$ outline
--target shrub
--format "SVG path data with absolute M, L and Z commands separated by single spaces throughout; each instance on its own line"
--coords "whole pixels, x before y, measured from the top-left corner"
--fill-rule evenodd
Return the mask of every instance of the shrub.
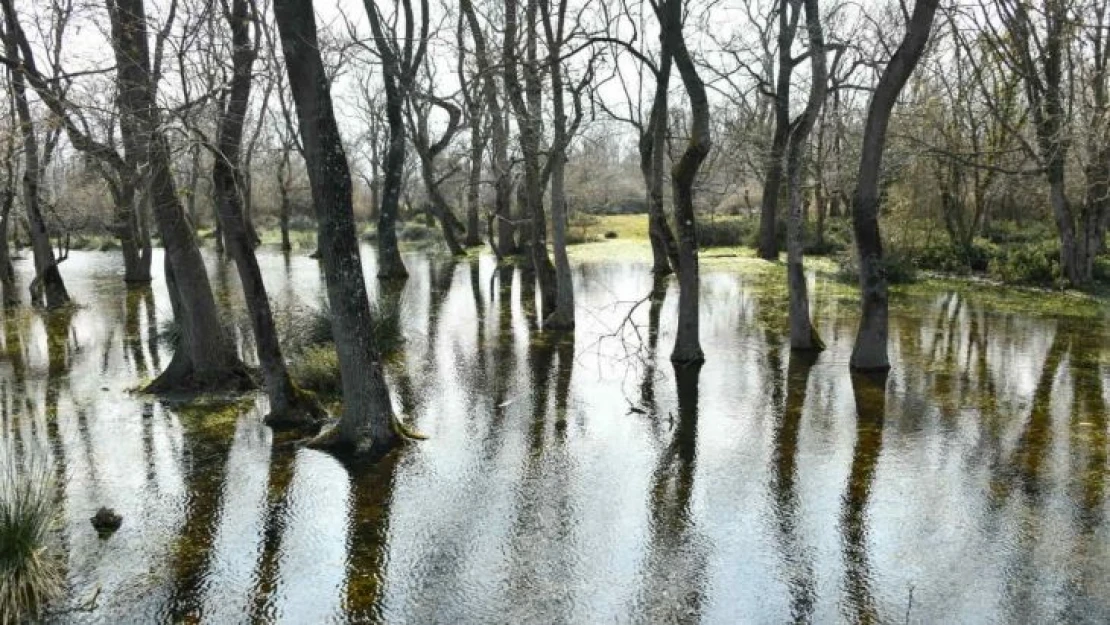
M 290 216 L 289 225 L 290 230 L 295 231 L 312 231 L 316 230 L 316 222 L 311 216 L 295 214 Z
M 917 270 L 910 257 L 906 254 L 897 250 L 888 250 L 883 261 L 883 267 L 889 284 L 905 284 L 913 282 L 917 279 Z M 855 254 L 842 254 L 837 259 L 837 265 L 836 280 L 846 283 L 857 283 L 859 278 L 859 265 Z
M 962 273 L 967 271 L 970 265 L 965 261 L 964 251 L 955 246 L 946 243 L 929 245 L 915 250 L 912 255 L 917 268 L 947 273 Z
M 1031 284 L 1046 286 L 1063 286 L 1063 280 L 1059 259 L 1059 245 L 1054 242 L 1044 242 L 1034 245 L 1022 245 L 1009 248 L 999 253 L 990 264 L 991 275 L 1005 282 Z
M 568 228 L 567 235 L 567 245 L 574 245 L 594 242 L 596 239 L 587 230 L 575 228 Z
M 567 243 L 571 245 L 593 242 L 597 240 L 595 235 L 591 231 L 592 227 L 597 225 L 601 220 L 596 216 L 582 211 L 576 211 L 568 218 L 567 239 Z
M 6 445 L 0 448 L 0 625 L 39 619 L 46 605 L 61 595 L 63 587 L 61 563 L 51 548 L 52 531 L 59 514 L 59 508 L 53 471 L 41 454 L 31 454 L 25 462 L 17 461 L 15 451 Z
M 696 223 L 699 246 L 705 247 L 727 247 L 743 245 L 753 245 L 758 233 L 758 224 L 752 219 L 744 218 L 738 219 L 731 218 L 727 219 L 703 220 Z
M 181 337 L 181 329 L 176 318 L 171 316 L 163 319 L 159 324 L 157 336 L 159 342 L 164 346 L 172 348 L 176 348 Z
M 825 226 L 824 239 L 820 243 L 816 239 L 816 224 L 812 221 L 806 225 L 806 242 L 804 250 L 806 254 L 817 255 L 828 255 L 846 251 L 851 247 L 853 235 L 850 224 L 846 219 L 826 219 Z
M 398 236 L 400 240 L 415 242 L 420 241 L 426 241 L 434 239 L 437 233 L 433 228 L 423 224 L 417 223 L 407 223 L 399 231 Z
M 1054 240 L 1057 234 L 1050 223 L 1028 223 L 1018 224 L 1012 221 L 994 221 L 984 233 L 984 237 L 993 243 L 1002 244 L 1039 243 Z

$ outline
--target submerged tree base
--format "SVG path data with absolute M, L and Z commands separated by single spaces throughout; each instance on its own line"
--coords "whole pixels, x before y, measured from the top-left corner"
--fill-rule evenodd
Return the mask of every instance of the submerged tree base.
M 224 370 L 198 372 L 191 366 L 174 360 L 166 370 L 141 391 L 153 395 L 216 393 L 234 393 L 254 390 L 257 386 L 247 367 L 240 362 Z
M 670 357 L 671 362 L 677 365 L 688 366 L 699 366 L 705 363 L 704 351 L 698 346 L 689 348 L 676 346 Z
M 572 332 L 575 328 L 575 320 L 573 312 L 565 312 L 557 308 L 554 312 L 545 319 L 543 327 L 545 331 L 564 332 Z
M 273 409 L 263 419 L 264 424 L 275 430 L 318 429 L 327 418 L 327 411 L 322 407 L 313 394 L 300 389 L 295 389 L 293 398 L 287 402 L 285 407 L 278 409 Z
M 428 437 L 405 424 L 396 416 L 392 419 L 391 436 L 385 440 L 375 440 L 367 432 L 354 441 L 341 435 L 338 421 L 326 425 L 317 435 L 306 442 L 308 448 L 326 452 L 339 457 L 379 458 L 408 442 L 428 439 Z
M 826 349 L 826 345 L 811 323 L 809 324 L 808 333 L 802 340 L 792 340 L 791 345 L 791 350 L 797 352 L 801 352 L 818 353 Z

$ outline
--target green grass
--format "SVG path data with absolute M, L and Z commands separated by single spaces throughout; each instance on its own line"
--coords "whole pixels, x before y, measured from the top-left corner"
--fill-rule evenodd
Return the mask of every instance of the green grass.
M 55 480 L 52 470 L 41 454 L 31 454 L 25 462 L 17 461 L 15 451 L 4 446 L 0 451 L 0 552 L 0 625 L 19 623 L 40 618 L 49 603 L 61 596 L 63 585 L 61 562 L 51 548 L 52 530 L 60 513 Z

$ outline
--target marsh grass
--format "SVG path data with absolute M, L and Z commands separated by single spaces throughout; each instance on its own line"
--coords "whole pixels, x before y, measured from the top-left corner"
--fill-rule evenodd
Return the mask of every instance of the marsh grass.
M 46 606 L 62 594 L 63 582 L 61 563 L 51 546 L 53 528 L 60 514 L 53 471 L 40 453 L 29 454 L 22 463 L 10 447 L 0 445 L 0 625 L 7 625 L 40 618 Z
M 324 395 L 339 395 L 342 391 L 339 375 L 339 365 L 332 332 L 330 308 L 325 300 L 318 308 L 298 307 L 283 310 L 278 313 L 278 325 L 279 337 L 290 361 L 290 374 L 300 387 Z M 371 333 L 380 354 L 387 359 L 400 353 L 405 344 L 403 328 L 403 306 L 390 299 L 383 299 L 371 304 L 372 321 Z

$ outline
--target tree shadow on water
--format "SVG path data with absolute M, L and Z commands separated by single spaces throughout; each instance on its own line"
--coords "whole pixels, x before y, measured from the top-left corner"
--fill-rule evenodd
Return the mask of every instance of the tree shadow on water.
M 697 463 L 700 365 L 686 365 L 674 364 L 674 373 L 677 389 L 677 414 L 670 442 L 661 449 L 650 481 L 648 542 L 645 558 L 644 584 L 637 600 L 637 610 L 649 622 L 670 622 L 695 623 L 700 621 L 705 599 L 706 568 L 710 549 L 699 534 L 692 507 Z
M 774 520 L 786 581 L 791 598 L 791 617 L 795 623 L 811 622 L 813 615 L 816 591 L 812 549 L 803 544 L 798 530 L 799 500 L 797 485 L 798 445 L 810 374 L 818 355 L 812 352 L 793 351 L 790 355 L 787 373 L 785 407 L 774 429 L 770 488 L 774 506 Z
M 852 374 L 851 381 L 856 407 L 856 439 L 845 493 L 842 499 L 840 526 L 845 567 L 844 601 L 842 607 L 844 619 L 850 622 L 867 624 L 882 622 L 874 596 L 873 577 L 868 549 L 869 528 L 867 514 L 881 452 L 886 408 L 886 374 Z

